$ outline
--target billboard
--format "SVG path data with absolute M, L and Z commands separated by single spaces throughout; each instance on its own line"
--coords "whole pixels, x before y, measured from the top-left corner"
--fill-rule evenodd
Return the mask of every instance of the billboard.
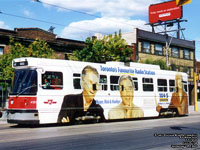
M 163 21 L 168 21 L 177 19 L 181 19 L 182 17 L 182 6 L 178 6 L 176 5 L 176 1 L 170 1 L 168 2 L 161 3 L 157 4 L 154 4 L 149 6 L 149 22 L 150 24 L 157 23 L 160 21 L 165 22 Z
M 192 0 L 176 0 L 176 2 L 177 6 L 181 6 L 186 4 L 191 3 Z

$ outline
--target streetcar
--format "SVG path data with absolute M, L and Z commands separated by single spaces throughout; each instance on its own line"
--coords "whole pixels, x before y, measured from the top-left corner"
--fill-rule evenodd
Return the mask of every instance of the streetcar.
M 97 122 L 103 122 L 108 120 L 121 119 L 127 119 L 151 117 L 170 115 L 188 115 L 188 75 L 185 73 L 173 71 L 161 70 L 159 66 L 155 65 L 136 63 L 132 62 L 128 63 L 118 62 L 94 63 L 77 61 L 39 58 L 23 57 L 25 58 L 18 58 L 13 60 L 12 65 L 14 69 L 14 77 L 11 92 L 9 95 L 7 123 L 24 124 L 39 124 L 62 123 L 73 123 L 77 121 L 94 120 Z

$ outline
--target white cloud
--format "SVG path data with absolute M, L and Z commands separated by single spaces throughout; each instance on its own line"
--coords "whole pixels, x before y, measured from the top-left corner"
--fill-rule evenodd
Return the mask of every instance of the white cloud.
M 88 20 L 70 23 L 69 26 L 65 27 L 61 34 L 61 36 L 69 39 L 75 39 L 84 40 L 88 37 L 90 37 L 99 32 L 105 35 L 106 34 L 111 34 L 115 32 L 118 32 L 121 28 L 122 33 L 125 32 L 132 32 L 134 28 L 135 27 L 143 29 L 150 30 L 150 28 L 144 24 L 146 23 L 146 22 L 142 20 L 128 20 L 121 18 L 122 19 L 116 18 L 98 18 L 94 20 Z
M 9 26 L 7 25 L 2 21 L 0 21 L 0 28 L 9 29 Z
M 23 12 L 24 15 L 28 17 L 33 17 L 34 15 L 34 13 L 28 10 L 24 9 Z
M 25 11 L 23 12 L 25 16 L 28 16 L 29 17 L 31 13 L 27 10 L 23 10 Z
M 148 8 L 150 4 L 158 3 L 162 1 L 160 0 L 41 0 L 42 2 L 55 5 L 62 7 L 79 11 L 83 11 L 87 13 L 93 13 L 91 14 L 100 13 L 102 17 L 121 17 L 125 18 L 137 15 L 148 15 Z
M 63 8 L 68 8 L 66 9 L 62 9 L 58 8 L 59 11 L 67 11 L 74 10 L 92 14 L 93 15 L 97 15 L 101 18 L 96 17 L 96 19 L 90 20 L 84 20 L 70 23 L 67 27 L 64 28 L 61 34 L 61 37 L 72 39 L 80 40 L 84 40 L 88 37 L 93 35 L 98 32 L 108 34 L 118 32 L 121 28 L 122 32 L 129 32 L 133 31 L 133 28 L 136 27 L 150 30 L 148 26 L 145 26 L 146 22 L 142 20 L 134 20 L 133 17 L 136 16 L 148 16 L 148 8 L 150 4 L 158 3 L 163 0 L 41 0 L 42 2 L 50 4 L 59 6 Z M 73 13 L 77 13 L 79 12 L 70 11 Z M 50 7 L 49 5 L 43 5 Z

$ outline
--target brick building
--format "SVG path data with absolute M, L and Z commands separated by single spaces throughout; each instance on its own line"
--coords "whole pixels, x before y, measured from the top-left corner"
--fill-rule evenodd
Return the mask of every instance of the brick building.
M 200 100 L 200 62 L 196 61 L 196 72 L 198 76 L 199 74 L 199 79 L 197 83 L 197 98 L 199 102 Z
M 155 33 L 135 28 L 133 32 L 126 33 L 122 34 L 122 38 L 123 38 L 127 41 L 128 45 L 132 45 L 133 47 L 135 44 L 136 60 L 138 62 L 143 62 L 147 59 L 152 60 L 162 60 L 166 62 L 166 54 L 168 51 L 168 59 L 170 70 L 185 72 L 189 75 L 188 82 L 189 80 L 189 82 L 190 104 L 194 104 L 194 82 L 195 60 L 195 41 L 190 41 L 176 38 Z M 166 41 L 171 44 L 170 45 L 167 52 L 166 50 Z
M 16 28 L 13 30 L 0 29 L 0 56 L 8 51 L 9 51 L 9 41 L 10 37 L 12 37 L 17 41 L 23 44 L 28 45 L 36 39 L 36 38 L 42 40 L 46 41 L 54 51 L 55 52 L 57 57 L 61 59 L 67 59 L 67 55 L 68 53 L 72 53 L 74 50 L 81 49 L 85 46 L 85 42 L 73 40 L 62 38 L 57 37 L 56 35 L 52 33 L 39 28 Z

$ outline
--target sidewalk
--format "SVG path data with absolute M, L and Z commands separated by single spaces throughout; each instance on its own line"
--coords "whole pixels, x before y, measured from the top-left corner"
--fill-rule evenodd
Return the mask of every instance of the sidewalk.
M 2 117 L 0 119 L 0 124 L 3 123 L 7 123 L 7 112 L 6 111 L 2 111 Z
M 193 110 L 195 109 L 194 106 L 195 105 L 190 105 L 188 109 L 189 109 L 189 114 L 196 114 L 200 113 L 200 101 L 197 101 L 197 111 Z
M 200 116 L 200 106 L 197 105 L 197 111 L 194 110 L 194 106 L 189 106 L 189 115 L 192 114 L 199 114 Z

